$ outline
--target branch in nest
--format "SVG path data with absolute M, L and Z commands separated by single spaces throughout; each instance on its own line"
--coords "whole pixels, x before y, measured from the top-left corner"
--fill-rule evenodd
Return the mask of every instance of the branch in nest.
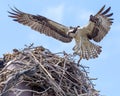
M 0 79 L 0 84 L 3 86 L 0 86 L 0 95 L 2 95 L 11 91 L 14 95 L 16 89 L 16 91 L 20 94 L 14 96 L 18 96 L 24 92 L 32 92 L 32 94 L 31 96 L 63 96 L 99 96 L 99 92 L 94 88 L 94 84 L 90 81 L 94 79 L 89 78 L 87 70 L 86 72 L 86 67 L 82 65 L 78 66 L 77 67 L 77 63 L 75 63 L 74 56 L 66 53 L 65 52 L 55 53 L 56 54 L 53 53 L 41 46 L 35 47 L 30 47 L 32 46 L 29 47 L 22 50 L 23 51 L 18 50 L 14 50 L 12 54 L 7 55 L 3 55 L 7 57 L 3 58 L 6 59 L 4 63 L 5 67 L 0 71 L 0 77 L 3 79 Z M 29 89 L 24 89 L 24 87 L 21 89 L 18 88 L 20 83 L 23 84 L 23 82 L 27 83 L 25 85 L 29 87 Z M 7 56 L 11 56 L 11 57 L 8 58 Z M 93 89 L 95 90 L 93 93 Z M 18 52 L 17 53 L 17 54 L 14 53 Z M 4 78 L 4 79 L 2 78 L 3 76 Z

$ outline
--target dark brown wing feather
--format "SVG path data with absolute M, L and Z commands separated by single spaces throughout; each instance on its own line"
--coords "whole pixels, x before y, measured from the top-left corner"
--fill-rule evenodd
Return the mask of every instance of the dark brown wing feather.
M 63 42 L 69 42 L 73 39 L 67 35 L 68 27 L 65 26 L 51 20 L 46 18 L 46 17 L 39 15 L 33 15 L 25 13 L 15 8 L 16 9 L 12 9 L 12 8 L 10 9 L 14 12 L 9 12 L 11 15 L 8 16 L 14 18 L 13 20 L 18 22 L 24 25 L 30 26 L 32 29 L 37 31 L 41 33 L 43 33 L 49 36 L 53 36 L 52 37 L 59 40 Z
M 97 18 L 95 22 L 96 23 L 91 34 L 93 35 L 94 33 L 98 34 L 91 39 L 95 40 L 93 41 L 100 42 L 109 31 L 111 26 L 113 22 L 113 18 L 109 18 L 114 14 L 112 13 L 108 14 L 109 10 L 110 12 L 111 7 L 110 7 L 104 11 L 105 7 L 105 4 L 100 10 L 94 17 Z

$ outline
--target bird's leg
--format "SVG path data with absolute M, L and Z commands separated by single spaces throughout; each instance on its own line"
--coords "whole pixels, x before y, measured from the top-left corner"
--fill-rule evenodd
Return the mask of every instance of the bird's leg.
M 82 59 L 82 58 L 81 56 L 77 63 L 77 66 L 80 66 L 80 62 Z

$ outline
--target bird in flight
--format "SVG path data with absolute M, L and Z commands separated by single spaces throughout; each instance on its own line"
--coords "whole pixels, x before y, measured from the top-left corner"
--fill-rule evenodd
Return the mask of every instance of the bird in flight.
M 8 11 L 10 15 L 8 16 L 11 17 L 12 17 L 14 21 L 16 21 L 24 25 L 26 25 L 30 27 L 34 30 L 39 31 L 37 32 L 42 33 L 48 36 L 50 36 L 54 38 L 63 42 L 68 43 L 72 41 L 72 39 L 74 39 L 76 44 L 75 45 L 73 48 L 75 54 L 80 56 L 80 60 L 83 59 L 89 59 L 98 57 L 101 51 L 101 46 L 95 44 L 93 41 L 98 42 L 100 42 L 107 33 L 108 33 L 113 22 L 113 18 L 110 17 L 114 14 L 109 12 L 111 8 L 112 7 L 105 9 L 105 5 L 94 15 L 90 15 L 89 21 L 87 25 L 82 27 L 79 26 L 75 27 L 69 27 L 58 23 L 43 16 L 39 15 L 34 15 L 26 13 L 21 11 L 16 8 L 11 8 L 12 12 Z

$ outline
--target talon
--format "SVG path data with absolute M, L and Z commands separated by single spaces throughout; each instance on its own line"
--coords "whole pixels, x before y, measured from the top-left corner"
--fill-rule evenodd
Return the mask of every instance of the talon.
M 77 66 L 81 65 L 80 64 L 80 62 L 82 58 L 81 56 L 80 59 L 78 61 Z

